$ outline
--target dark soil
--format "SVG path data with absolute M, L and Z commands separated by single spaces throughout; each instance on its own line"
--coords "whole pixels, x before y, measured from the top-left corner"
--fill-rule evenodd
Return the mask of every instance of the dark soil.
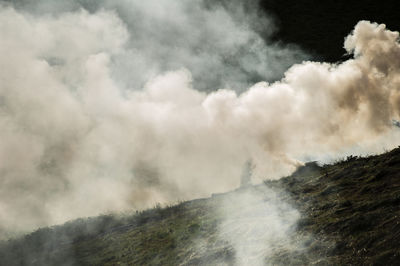
M 286 191 L 282 194 L 285 200 L 292 203 L 302 213 L 296 229 L 298 235 L 312 235 L 303 252 L 283 250 L 277 250 L 269 260 L 275 265 L 399 265 L 400 257 L 400 148 L 382 155 L 363 158 L 349 157 L 337 163 L 321 167 L 314 163 L 308 163 L 290 176 L 246 189 L 258 189 L 264 186 Z M 118 265 L 219 265 L 224 264 L 233 265 L 235 260 L 235 252 L 228 244 L 218 240 L 216 229 L 219 219 L 214 210 L 219 201 L 240 192 L 240 190 L 229 193 L 214 195 L 214 197 L 190 201 L 166 208 L 155 208 L 128 216 L 119 217 L 107 216 L 71 221 L 61 226 L 44 228 L 18 239 L 6 241 L 0 244 L 0 265 Z M 200 239 L 206 243 L 207 251 L 199 255 L 195 243 Z

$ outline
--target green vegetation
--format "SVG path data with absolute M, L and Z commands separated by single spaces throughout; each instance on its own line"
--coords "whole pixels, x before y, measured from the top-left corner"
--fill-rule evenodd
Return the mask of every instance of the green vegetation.
M 274 255 L 269 259 L 273 264 L 306 265 L 310 264 L 325 265 L 394 265 L 400 263 L 400 147 L 386 154 L 364 158 L 349 157 L 335 164 L 321 167 L 314 163 L 306 164 L 290 176 L 246 189 L 256 189 L 263 186 L 286 190 L 282 197 L 293 205 L 302 213 L 296 229 L 299 236 L 309 236 L 302 251 L 291 251 L 283 247 L 274 251 Z M 0 265 L 189 265 L 233 265 L 235 260 L 235 250 L 217 237 L 217 226 L 220 219 L 216 207 L 221 200 L 241 192 L 237 190 L 229 193 L 216 195 L 210 198 L 190 201 L 165 208 L 158 207 L 131 215 L 123 216 L 103 216 L 72 221 L 60 226 L 40 229 L 24 237 L 0 243 Z

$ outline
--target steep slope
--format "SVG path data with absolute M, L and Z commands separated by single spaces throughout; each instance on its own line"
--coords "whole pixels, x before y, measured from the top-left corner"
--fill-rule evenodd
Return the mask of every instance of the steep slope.
M 400 176 L 400 148 L 382 155 L 365 158 L 350 157 L 334 164 L 321 167 L 314 163 L 308 163 L 290 176 L 276 181 L 269 181 L 262 185 L 245 187 L 229 193 L 214 195 L 210 198 L 190 201 L 166 208 L 158 207 L 132 215 L 118 216 L 106 216 L 72 221 L 60 226 L 44 228 L 18 239 L 1 243 L 0 252 L 0 265 L 213 265 L 244 265 L 247 261 L 239 261 L 239 252 L 229 239 L 221 238 L 221 225 L 226 219 L 220 210 L 221 206 L 226 207 L 226 201 L 238 206 L 234 199 L 241 199 L 243 195 L 257 195 L 263 199 L 261 204 L 268 204 L 272 201 L 282 209 L 280 202 L 285 202 L 299 211 L 299 218 L 294 225 L 289 225 L 290 234 L 268 246 L 269 252 L 261 251 L 264 263 L 274 264 L 305 265 L 309 264 L 326 265 L 350 264 L 355 265 L 394 265 L 400 263 Z M 252 215 L 248 211 L 255 206 L 254 201 L 246 205 L 240 205 L 240 210 L 246 216 L 236 216 L 230 221 L 234 226 L 228 233 L 233 238 L 237 232 L 247 246 L 260 239 L 254 239 L 254 234 L 246 235 L 254 229 L 253 222 L 258 220 L 267 223 L 266 216 Z M 291 216 L 295 216 L 296 212 L 288 208 L 284 211 L 290 215 L 284 218 L 289 221 Z M 262 231 L 255 235 L 263 235 Z M 270 230 L 267 224 L 266 231 Z
M 290 192 L 297 206 L 304 216 L 298 225 L 299 230 L 310 232 L 334 244 L 327 249 L 322 251 L 324 255 L 341 264 L 375 264 L 392 265 L 400 263 L 400 247 L 399 243 L 400 235 L 400 179 L 399 175 L 400 163 L 400 149 L 396 149 L 383 155 L 364 158 L 349 157 L 344 161 L 318 169 L 311 174 L 305 173 L 299 173 L 285 179 L 280 180 L 280 184 Z M 310 253 L 314 252 L 312 247 Z

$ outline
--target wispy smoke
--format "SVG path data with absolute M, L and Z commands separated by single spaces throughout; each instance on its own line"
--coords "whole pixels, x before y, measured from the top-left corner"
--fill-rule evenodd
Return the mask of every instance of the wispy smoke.
M 346 50 L 356 58 L 337 65 L 308 62 L 291 67 L 280 82 L 269 84 L 261 81 L 239 95 L 242 86 L 261 77 L 271 80 L 299 57 L 297 52 L 265 43 L 239 11 L 235 13 L 239 18 L 233 17 L 224 8 L 208 8 L 199 2 L 143 1 L 122 1 L 104 2 L 87 11 L 82 3 L 68 2 L 45 11 L 40 8 L 30 14 L 22 3 L 17 9 L 7 5 L 0 8 L 0 175 L 0 230 L 6 232 L 62 222 L 75 217 L 95 215 L 104 212 L 148 207 L 155 204 L 203 196 L 238 187 L 243 164 L 251 157 L 257 166 L 254 170 L 254 179 L 275 178 L 292 171 L 299 162 L 311 158 L 329 159 L 350 151 L 373 152 L 396 145 L 397 131 L 392 128 L 392 119 L 399 120 L 399 54 L 398 33 L 387 30 L 381 25 L 361 21 L 345 42 Z M 276 60 L 287 58 L 282 64 Z
M 191 72 L 194 82 L 193 86 L 197 89 L 205 91 L 210 91 L 221 88 L 229 88 L 242 91 L 255 82 L 265 80 L 276 80 L 281 78 L 285 70 L 295 62 L 300 62 L 306 57 L 303 53 L 293 47 L 287 48 L 273 44 L 266 44 L 264 39 L 269 37 L 275 30 L 275 26 L 271 20 L 257 11 L 257 0 L 247 2 L 236 0 L 223 5 L 204 0 L 181 0 L 177 1 L 159 0 L 138 1 L 124 0 L 103 0 L 95 1 L 85 0 L 49 1 L 43 0 L 34 2 L 27 0 L 12 1 L 15 6 L 34 17 L 40 19 L 44 16 L 63 16 L 67 12 L 75 13 L 83 9 L 95 15 L 100 12 L 109 11 L 120 20 L 128 34 L 119 53 L 109 53 L 112 58 L 109 67 L 114 81 L 125 88 L 134 89 L 140 89 L 150 79 L 164 72 L 184 68 Z M 63 59 L 58 52 L 65 53 L 66 49 L 73 49 L 67 45 L 63 44 L 56 48 L 57 54 L 53 54 L 54 59 Z M 76 42 L 75 36 L 71 36 L 70 42 Z M 86 43 L 82 42 L 81 47 L 85 47 Z M 64 39 L 58 41 L 64 44 Z M 100 43 L 102 37 L 98 35 Z M 258 33 L 262 33 L 263 39 Z
M 241 5 L 224 7 L 206 5 L 201 1 L 121 1 L 18 1 L 0 6 L 0 33 L 2 37 L 0 48 L 1 79 L 0 92 L 0 121 L 1 125 L 0 170 L 2 179 L 0 209 L 2 216 L 0 230 L 23 229 L 61 222 L 71 218 L 130 208 L 146 208 L 160 202 L 167 202 L 209 194 L 211 187 L 220 190 L 235 187 L 243 155 L 224 138 L 223 133 L 214 130 L 202 105 L 207 95 L 192 89 L 211 90 L 227 87 L 243 91 L 252 79 L 273 79 L 279 77 L 288 66 L 304 56 L 298 51 L 267 44 L 251 27 L 256 18 L 264 27 L 263 34 L 267 34 L 275 29 L 269 20 L 250 10 L 245 12 Z M 239 162 L 238 166 L 232 167 L 232 162 Z
M 261 186 L 257 188 L 242 189 L 234 194 L 226 196 L 220 204 L 221 221 L 218 225 L 219 238 L 229 244 L 234 249 L 234 261 L 235 265 L 252 265 L 256 266 L 267 265 L 274 265 L 272 258 L 276 255 L 277 251 L 287 250 L 301 252 L 304 250 L 304 242 L 306 237 L 297 236 L 295 231 L 297 222 L 301 214 L 281 197 L 282 192 L 276 191 L 265 186 Z

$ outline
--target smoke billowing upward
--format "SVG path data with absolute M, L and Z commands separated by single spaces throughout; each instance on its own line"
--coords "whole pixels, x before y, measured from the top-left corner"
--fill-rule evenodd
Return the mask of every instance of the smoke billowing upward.
M 303 57 L 299 51 L 268 44 L 250 27 L 258 14 L 249 17 L 240 9 L 232 15 L 222 8 L 204 7 L 201 2 L 121 1 L 100 1 L 97 6 L 90 9 L 80 2 L 70 1 L 42 12 L 41 5 L 30 14 L 23 5 L 15 7 L 4 5 L 0 7 L 0 176 L 0 230 L 5 232 L 22 230 L 104 212 L 150 207 L 155 204 L 203 196 L 238 187 L 243 163 L 251 158 L 255 165 L 253 179 L 275 178 L 290 172 L 303 160 L 312 159 L 328 160 L 349 152 L 370 153 L 397 145 L 398 130 L 392 127 L 392 119 L 398 120 L 400 108 L 400 49 L 397 32 L 388 31 L 384 26 L 362 21 L 346 39 L 345 48 L 355 58 L 336 65 L 311 62 L 292 65 L 282 80 L 271 84 L 260 82 L 245 89 L 249 83 L 260 78 L 272 80 L 291 64 Z M 265 26 L 272 25 L 268 19 L 262 19 Z
M 24 12 L 28 12 L 33 18 L 40 19 L 44 17 L 61 17 L 68 13 L 80 14 L 82 10 L 95 16 L 105 12 L 117 20 L 121 27 L 117 28 L 126 31 L 124 36 L 116 36 L 118 41 L 122 41 L 120 51 L 111 51 L 110 73 L 119 85 L 131 89 L 140 89 L 150 79 L 164 72 L 184 68 L 191 72 L 194 82 L 193 86 L 198 90 L 208 91 L 227 87 L 242 91 L 256 81 L 280 79 L 287 68 L 295 62 L 300 62 L 307 57 L 300 50 L 265 43 L 264 38 L 269 36 L 276 30 L 272 20 L 259 13 L 256 8 L 257 0 L 246 3 L 239 1 L 233 1 L 225 7 L 202 0 L 189 1 L 183 0 L 173 2 L 165 0 L 133 1 L 121 0 L 115 1 L 105 0 L 95 1 L 85 0 L 51 1 L 42 0 L 33 2 L 22 0 L 13 4 Z M 60 63 L 67 59 L 59 51 L 65 53 L 66 49 L 70 49 L 72 53 L 76 47 L 71 47 L 62 40 L 58 40 L 62 45 L 55 50 L 50 58 Z M 78 40 L 79 36 L 63 36 L 73 43 Z M 109 47 L 105 45 L 87 53 L 94 53 Z M 103 37 L 111 38 L 110 34 L 116 34 L 105 31 Z M 104 19 L 103 24 L 107 28 L 108 22 Z M 257 32 L 262 32 L 263 39 Z M 83 42 L 80 47 L 87 47 Z M 78 23 L 75 27 L 81 27 Z M 91 32 L 96 34 L 100 32 Z

